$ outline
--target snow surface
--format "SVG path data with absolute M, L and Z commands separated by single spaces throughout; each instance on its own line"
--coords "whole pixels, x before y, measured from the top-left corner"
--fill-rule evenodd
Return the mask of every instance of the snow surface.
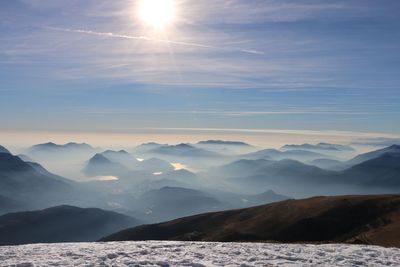
M 0 247 L 0 266 L 16 266 L 20 267 L 41 266 L 192 266 L 196 267 L 205 266 L 400 266 L 400 249 L 371 246 L 345 245 L 341 244 L 335 245 L 300 245 L 249 243 L 212 243 L 190 242 L 169 242 L 150 241 L 146 242 L 83 243 L 46 244 Z

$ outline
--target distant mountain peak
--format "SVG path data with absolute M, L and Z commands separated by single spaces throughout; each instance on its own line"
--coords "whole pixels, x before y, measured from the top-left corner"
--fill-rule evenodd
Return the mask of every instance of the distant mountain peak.
M 154 142 L 150 142 L 146 143 L 143 143 L 136 147 L 139 148 L 149 148 L 147 149 L 158 147 L 164 146 L 168 146 L 168 144 L 162 144 Z
M 43 143 L 42 145 L 58 145 L 56 143 L 52 142 L 45 142 L 47 143 Z M 41 145 L 41 144 L 37 144 L 40 145 Z
M 89 161 L 91 163 L 111 163 L 111 161 L 103 155 L 98 153 L 94 155 Z
M 32 146 L 35 147 L 55 147 L 60 146 L 52 142 L 47 142 L 45 143 L 39 144 Z
M 91 148 L 93 147 L 86 143 L 78 143 L 74 142 L 70 142 L 64 145 L 66 147 L 71 147 L 86 148 Z
M 201 141 L 196 144 L 203 145 L 222 145 L 239 146 L 251 146 L 251 145 L 244 142 L 238 141 L 232 141 L 214 140 L 209 140 L 205 141 Z
M 159 143 L 153 142 L 150 142 L 141 144 L 143 146 L 154 146 L 157 145 L 155 146 L 160 145 L 164 145 Z
M 193 148 L 193 146 L 189 144 L 183 143 L 177 145 L 174 147 L 179 148 Z
M 34 152 L 53 151 L 67 149 L 93 149 L 93 147 L 88 144 L 84 143 L 82 143 L 70 142 L 63 145 L 54 143 L 52 142 L 48 142 L 46 143 L 45 143 L 34 145 L 30 148 L 30 152 Z

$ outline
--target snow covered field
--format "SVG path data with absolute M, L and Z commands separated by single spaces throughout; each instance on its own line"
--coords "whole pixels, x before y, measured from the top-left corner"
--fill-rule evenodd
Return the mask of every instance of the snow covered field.
M 17 266 L 21 267 L 36 266 L 400 266 L 400 249 L 365 246 L 341 245 L 323 245 L 319 246 L 309 245 L 300 245 L 245 243 L 206 243 L 184 242 L 163 242 L 154 241 L 150 242 L 130 242 L 96 243 L 43 244 L 8 247 L 0 247 L 0 266 Z

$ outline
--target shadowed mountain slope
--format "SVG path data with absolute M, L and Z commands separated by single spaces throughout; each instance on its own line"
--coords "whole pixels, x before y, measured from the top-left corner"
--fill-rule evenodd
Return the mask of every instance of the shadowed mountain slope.
M 42 166 L 36 163 L 28 163 L 23 161 L 18 157 L 5 153 L 0 153 L 0 194 L 7 199 L 11 199 L 15 202 L 20 204 L 18 206 L 28 209 L 33 208 L 39 208 L 62 203 L 67 199 L 68 199 L 74 188 L 75 183 L 69 180 L 53 174 L 44 169 Z M 8 209 L 3 210 L 0 206 L 0 213 L 3 213 L 10 210 Z
M 5 153 L 10 154 L 10 151 L 3 146 L 0 145 L 0 153 Z
M 389 187 L 393 187 L 400 188 L 400 153 L 386 153 L 377 157 L 363 162 L 348 169 L 344 171 L 345 177 L 347 177 L 347 181 L 351 181 L 352 183 L 366 185 L 364 186 Z
M 399 154 L 400 156 L 400 145 L 394 145 L 381 149 L 377 150 L 362 154 L 361 154 L 346 162 L 345 161 L 345 166 L 352 166 L 381 156 L 388 153 L 393 154 Z
M 85 241 L 94 241 L 105 235 L 139 224 L 139 221 L 131 217 L 113 212 L 97 209 L 84 209 L 71 206 L 59 206 L 43 210 L 26 212 L 12 213 L 0 216 L 0 245 L 12 245 L 32 243 L 80 242 Z
M 37 163 L 28 163 L 23 161 L 18 157 L 5 153 L 0 153 L 0 191 L 9 192 L 20 192 L 18 193 L 27 192 L 44 191 L 58 189 L 67 189 L 72 181 L 57 176 L 50 173 Z

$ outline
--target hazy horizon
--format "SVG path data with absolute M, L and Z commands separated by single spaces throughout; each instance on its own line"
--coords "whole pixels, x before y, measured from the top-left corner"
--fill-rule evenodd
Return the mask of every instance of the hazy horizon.
M 393 143 L 399 143 L 400 135 L 380 133 L 370 133 L 337 131 L 312 131 L 306 130 L 302 131 L 284 130 L 250 129 L 143 129 L 135 131 L 123 133 L 68 132 L 8 132 L 4 131 L 0 133 L 1 145 L 5 146 L 13 152 L 17 154 L 22 153 L 29 147 L 38 144 L 50 142 L 58 144 L 65 144 L 70 142 L 83 143 L 87 143 L 93 146 L 108 149 L 130 149 L 143 143 L 153 142 L 165 144 L 196 143 L 200 141 L 213 140 L 236 141 L 242 141 L 261 148 L 279 148 L 287 144 L 300 144 L 307 143 L 314 144 L 322 142 L 346 144 L 351 144 L 357 148 L 359 152 L 364 152 L 385 145 L 369 146 L 366 141 L 365 145 L 352 144 L 353 142 L 360 141 L 364 139 L 369 142 L 381 138 L 389 140 L 393 140 Z

